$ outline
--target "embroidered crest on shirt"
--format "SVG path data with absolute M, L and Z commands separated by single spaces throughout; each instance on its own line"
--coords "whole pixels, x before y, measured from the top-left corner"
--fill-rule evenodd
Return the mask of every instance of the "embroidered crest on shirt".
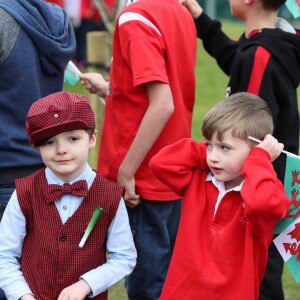
M 242 224 L 246 225 L 247 221 L 246 214 L 245 215 L 246 202 L 242 202 L 241 207 L 242 205 L 243 211 L 243 216 L 240 217 L 239 220 Z

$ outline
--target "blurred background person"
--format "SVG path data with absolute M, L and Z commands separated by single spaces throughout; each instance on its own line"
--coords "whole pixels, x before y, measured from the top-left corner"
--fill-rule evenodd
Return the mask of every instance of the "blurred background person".
M 25 129 L 25 122 L 28 109 L 33 102 L 52 93 L 63 90 L 64 70 L 74 54 L 76 45 L 74 32 L 67 14 L 58 6 L 39 0 L 0 0 L 0 95 L 0 215 L 1 219 L 9 199 L 15 188 L 15 179 L 29 175 L 43 166 L 39 153 L 33 149 L 28 140 Z M 0 300 L 7 299 L 0 289 Z

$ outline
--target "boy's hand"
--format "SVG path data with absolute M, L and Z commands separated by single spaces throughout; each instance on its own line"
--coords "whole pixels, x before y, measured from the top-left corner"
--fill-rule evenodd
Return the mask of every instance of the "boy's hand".
M 117 182 L 125 187 L 124 199 L 126 206 L 132 208 L 139 205 L 141 203 L 141 199 L 139 195 L 135 193 L 135 181 L 134 177 L 128 178 L 127 178 L 124 176 L 119 172 Z
M 81 84 L 84 86 L 86 86 L 86 88 L 90 93 L 94 94 L 98 94 L 99 96 L 104 98 L 107 94 L 108 86 L 109 85 L 108 81 L 105 80 L 101 74 L 97 73 L 87 73 L 83 74 L 83 73 L 79 75 L 81 80 Z
M 179 2 L 189 10 L 194 20 L 195 19 L 197 18 L 202 14 L 203 10 L 202 8 L 196 0 L 179 0 Z
M 62 290 L 57 300 L 82 300 L 86 298 L 89 293 L 91 293 L 91 289 L 90 287 L 85 280 L 82 279 L 80 280 L 74 284 Z
M 27 295 L 23 295 L 23 296 L 18 299 L 20 300 L 36 300 L 34 296 L 30 294 L 25 294 Z
M 278 142 L 272 135 L 268 134 L 267 134 L 262 142 L 257 145 L 256 147 L 258 147 L 262 148 L 268 152 L 271 158 L 271 162 L 272 162 L 279 156 L 282 151 L 284 147 L 284 145 L 283 144 Z

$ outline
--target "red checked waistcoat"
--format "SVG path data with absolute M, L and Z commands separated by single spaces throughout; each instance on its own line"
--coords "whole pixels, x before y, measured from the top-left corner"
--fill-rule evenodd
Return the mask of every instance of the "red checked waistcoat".
M 50 300 L 57 299 L 62 289 L 78 281 L 80 276 L 106 262 L 106 237 L 108 228 L 117 210 L 123 191 L 122 187 L 100 176 L 96 177 L 86 197 L 75 213 L 63 225 L 54 202 L 47 204 L 45 197 L 47 182 L 44 168 L 31 175 L 16 181 L 16 187 L 19 203 L 26 220 L 26 228 L 27 232 L 22 249 L 21 268 L 25 278 L 37 300 Z M 94 211 L 97 206 L 103 207 L 103 212 L 82 249 L 78 247 L 80 241 Z M 92 299 L 107 299 L 107 291 Z

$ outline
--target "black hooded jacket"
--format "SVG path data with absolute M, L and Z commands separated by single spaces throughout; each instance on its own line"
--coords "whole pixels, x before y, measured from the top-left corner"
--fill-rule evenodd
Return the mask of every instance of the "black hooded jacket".
M 249 92 L 259 96 L 267 102 L 272 112 L 275 126 L 273 135 L 284 144 L 287 151 L 298 154 L 299 140 L 299 117 L 297 97 L 297 87 L 299 86 L 300 74 L 300 36 L 298 31 L 292 28 L 294 32 L 288 32 L 278 28 L 274 29 L 265 29 L 253 31 L 248 38 L 243 34 L 238 41 L 232 40 L 222 31 L 220 22 L 209 18 L 204 12 L 199 18 L 195 20 L 198 37 L 202 39 L 204 47 L 209 54 L 214 57 L 221 68 L 230 77 L 227 89 L 227 95 L 239 92 Z M 285 155 L 281 154 L 279 158 L 275 160 L 274 166 L 280 180 L 284 180 L 285 164 Z

